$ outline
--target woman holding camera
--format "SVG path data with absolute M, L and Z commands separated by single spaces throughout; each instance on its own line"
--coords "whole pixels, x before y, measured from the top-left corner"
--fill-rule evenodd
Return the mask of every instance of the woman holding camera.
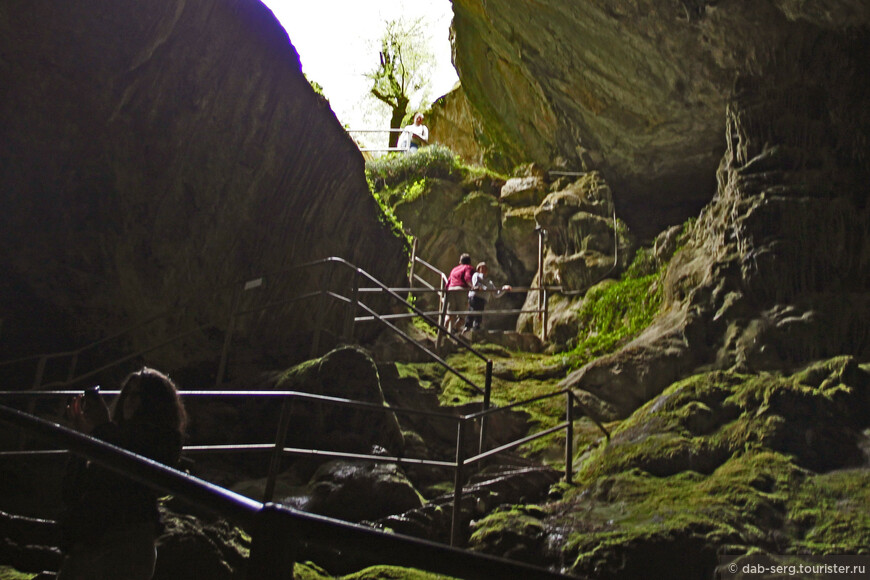
M 162 530 L 155 492 L 149 488 L 82 458 L 75 457 L 70 461 L 64 481 L 63 498 L 66 508 L 62 521 L 65 557 L 58 576 L 59 580 L 98 579 L 148 580 L 153 577 L 156 561 L 155 541 Z M 154 369 L 144 368 L 126 377 L 111 410 L 96 391 L 73 399 L 66 413 L 77 430 L 169 466 L 175 466 L 180 456 L 186 419 L 186 414 L 175 385 L 167 376 Z

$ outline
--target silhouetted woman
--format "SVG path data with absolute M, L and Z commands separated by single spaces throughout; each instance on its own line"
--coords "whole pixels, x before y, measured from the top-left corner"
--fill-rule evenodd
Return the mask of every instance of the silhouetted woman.
M 149 488 L 77 456 L 70 461 L 64 481 L 63 499 L 66 509 L 62 522 L 65 556 L 58 578 L 62 580 L 99 579 L 149 580 L 153 575 L 156 562 L 155 540 L 162 531 L 156 493 Z M 99 394 L 81 396 L 69 403 L 68 416 L 78 430 L 105 441 L 173 467 L 180 457 L 186 414 L 174 384 L 167 376 L 153 369 L 144 368 L 127 376 L 111 412 Z

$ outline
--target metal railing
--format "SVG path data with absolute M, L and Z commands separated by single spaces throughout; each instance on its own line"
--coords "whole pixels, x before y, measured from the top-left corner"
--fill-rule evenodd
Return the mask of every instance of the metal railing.
M 389 564 L 420 569 L 461 578 L 485 580 L 494 577 L 525 578 L 546 580 L 572 577 L 527 564 L 455 548 L 399 534 L 387 533 L 371 528 L 300 511 L 285 506 L 258 502 L 149 459 L 59 425 L 0 404 L 0 419 L 61 445 L 73 452 L 154 489 L 181 498 L 194 505 L 225 518 L 249 532 L 253 538 L 248 563 L 248 577 L 273 579 L 293 577 L 293 567 L 297 556 L 303 553 L 306 545 L 326 547 L 359 557 L 370 564 Z
M 445 272 L 419 257 L 418 252 L 418 238 L 413 238 L 409 270 L 409 288 L 399 291 L 418 292 L 437 292 L 439 296 L 439 322 L 442 326 L 446 326 L 447 313 L 447 290 L 448 278 Z M 480 316 L 534 314 L 540 316 L 541 332 L 541 340 L 546 342 L 548 337 L 549 309 L 548 297 L 549 292 L 561 290 L 560 286 L 546 286 L 541 283 L 543 279 L 543 261 L 544 245 L 547 234 L 547 229 L 537 227 L 534 232 L 538 235 L 538 260 L 537 277 L 539 281 L 539 286 L 520 287 L 514 285 L 512 292 L 535 292 L 538 296 L 538 308 L 529 310 L 519 309 L 492 311 L 457 311 L 452 314 L 463 315 L 472 314 Z M 434 285 L 418 273 L 417 266 L 421 266 L 425 272 L 435 275 L 438 279 L 439 286 L 436 290 Z M 440 346 L 445 337 L 439 329 L 437 342 Z M 422 288 L 416 287 L 415 283 L 421 284 Z
M 181 397 L 280 399 L 282 404 L 274 443 L 215 445 L 190 445 L 183 447 L 186 454 L 239 452 L 269 453 L 271 458 L 262 502 L 270 502 L 273 498 L 276 480 L 281 468 L 283 458 L 288 455 L 365 461 L 450 469 L 454 472 L 454 483 L 451 522 L 450 545 L 456 546 L 462 539 L 460 531 L 463 486 L 468 469 L 488 459 L 559 431 L 565 431 L 565 482 L 572 483 L 574 416 L 574 406 L 582 406 L 569 388 L 499 407 L 490 407 L 471 414 L 461 415 L 415 409 L 401 408 L 374 403 L 294 391 L 179 391 Z M 420 457 L 390 456 L 352 453 L 329 450 L 287 447 L 286 443 L 291 416 L 291 403 L 299 401 L 368 410 L 377 413 L 392 413 L 402 415 L 415 415 L 454 422 L 456 426 L 455 461 L 437 460 Z M 566 400 L 565 421 L 541 431 L 486 451 L 483 435 L 485 420 L 490 416 L 541 401 L 564 396 Z M 0 391 L 0 400 L 34 400 L 38 398 L 65 398 L 76 395 L 78 391 L 29 391 Z M 473 431 L 476 422 L 481 433 L 478 454 L 467 455 L 467 435 Z M 1 451 L 0 457 L 34 454 L 33 450 L 23 451 Z M 609 440 L 610 434 L 601 423 L 591 418 Z M 104 396 L 118 396 L 119 391 L 103 391 Z M 52 450 L 38 450 L 42 454 Z
M 319 351 L 322 335 L 329 331 L 324 327 L 329 301 L 345 305 L 344 323 L 341 332 L 343 339 L 350 343 L 353 339 L 356 322 L 377 321 L 420 350 L 482 397 L 482 412 L 491 408 L 492 361 L 465 339 L 450 332 L 444 325 L 446 314 L 443 307 L 437 320 L 428 312 L 423 311 L 365 271 L 340 258 L 331 257 L 285 268 L 264 276 L 226 287 L 222 290 L 233 289 L 232 310 L 227 324 L 216 377 L 216 386 L 222 385 L 226 373 L 228 357 L 233 336 L 241 318 L 305 300 L 321 299 L 312 339 L 310 357 L 315 357 Z M 75 376 L 76 364 L 80 353 L 132 332 L 161 317 L 156 316 L 125 331 L 73 351 L 15 360 L 37 361 L 36 375 L 31 388 L 35 390 L 72 385 L 93 377 L 103 371 L 140 356 L 152 350 L 166 346 L 194 332 L 199 332 L 214 325 L 199 325 L 147 349 L 143 349 L 84 373 Z M 320 289 L 296 296 L 267 297 L 265 303 L 244 307 L 242 297 L 251 291 L 266 287 L 270 279 L 292 274 L 297 280 L 299 271 L 323 266 L 341 267 L 352 274 L 349 297 L 331 291 L 328 286 L 334 274 L 327 270 L 322 274 Z M 396 317 L 421 316 L 436 328 L 439 336 L 451 336 L 457 345 L 479 359 L 485 365 L 483 386 L 478 385 L 437 353 L 415 340 L 392 322 Z M 361 295 L 373 291 L 387 295 L 407 310 L 408 314 L 382 315 L 360 300 Z M 70 363 L 67 380 L 41 384 L 47 361 L 70 356 Z M 428 263 L 418 258 L 413 261 L 437 273 L 442 281 L 441 302 L 446 305 L 444 297 L 446 276 Z M 486 436 L 486 415 L 480 417 L 478 450 L 483 453 Z M 360 288 L 361 280 L 373 286 L 368 288 Z M 365 316 L 355 316 L 357 310 L 363 310 Z M 170 316 L 176 311 L 170 311 L 163 316 Z M 33 411 L 33 401 L 27 409 Z
M 379 321 L 412 343 L 412 339 L 390 322 L 397 319 L 422 316 L 436 329 L 438 347 L 448 335 L 457 344 L 484 361 L 488 360 L 468 342 L 446 329 L 446 274 L 417 256 L 415 241 L 409 276 L 410 288 L 389 288 L 363 270 L 340 258 L 332 257 L 286 268 L 255 278 L 216 287 L 214 295 L 228 295 L 223 300 L 233 305 L 224 329 L 213 323 L 187 322 L 186 328 L 159 342 L 136 350 L 84 372 L 79 370 L 81 358 L 101 350 L 116 351 L 123 348 L 124 340 L 151 324 L 165 324 L 168 319 L 185 314 L 193 300 L 150 317 L 117 333 L 72 350 L 17 358 L 0 362 L 0 369 L 25 365 L 33 367 L 31 385 L 33 389 L 62 387 L 81 383 L 131 361 L 142 359 L 145 355 L 174 344 L 192 335 L 202 335 L 208 332 L 223 333 L 224 337 L 216 374 L 216 387 L 225 381 L 232 340 L 242 318 L 306 300 L 320 299 L 321 304 L 315 324 L 310 354 L 312 358 L 318 355 L 323 334 L 331 331 L 325 324 L 328 298 L 347 307 L 342 330 L 334 336 L 347 341 L 353 341 L 354 325 L 359 322 Z M 283 296 L 256 306 L 243 307 L 243 298 L 255 290 L 263 288 L 271 278 L 330 264 L 340 265 L 353 273 L 349 297 L 326 289 L 330 276 L 323 274 L 320 289 L 290 297 Z M 547 294 L 549 287 L 517 287 L 516 291 L 539 292 L 539 308 L 531 310 L 493 310 L 477 314 L 488 316 L 532 313 L 542 317 L 542 339 L 546 341 L 547 313 Z M 374 292 L 388 295 L 406 309 L 406 314 L 378 314 L 360 301 L 361 295 Z M 439 297 L 439 312 L 424 311 L 411 305 L 400 293 L 436 292 Z M 450 366 L 436 353 L 423 347 L 424 352 L 482 394 L 484 389 L 472 383 Z M 440 288 L 436 288 L 418 274 L 414 266 L 419 266 L 438 276 Z M 48 365 L 58 365 L 62 379 L 45 381 Z M 362 278 L 375 286 L 364 288 L 359 285 Z M 365 312 L 364 316 L 355 316 L 357 307 Z M 414 286 L 415 282 L 422 284 L 423 288 Z
M 358 142 L 359 150 L 362 152 L 406 152 L 410 149 L 410 143 L 408 147 L 389 147 L 375 147 L 359 146 Z M 349 135 L 357 133 L 363 134 L 380 133 L 398 133 L 400 134 L 406 131 L 403 129 L 353 129 L 347 128 L 346 131 Z
M 245 396 L 281 398 L 283 402 L 275 442 L 270 444 L 187 446 L 186 451 L 192 453 L 239 452 L 271 452 L 271 457 L 264 502 L 271 500 L 282 459 L 287 455 L 308 455 L 427 466 L 454 470 L 453 510 L 450 538 L 452 546 L 460 541 L 462 486 L 468 469 L 493 456 L 562 430 L 566 432 L 566 481 L 571 481 L 571 459 L 573 455 L 573 409 L 579 403 L 570 390 L 559 391 L 499 408 L 491 408 L 492 361 L 460 338 L 455 336 L 456 342 L 486 363 L 485 384 L 483 390 L 437 354 L 415 341 L 391 322 L 388 316 L 381 315 L 359 300 L 361 279 L 398 301 L 417 316 L 422 316 L 444 332 L 448 332 L 438 321 L 408 302 L 393 289 L 387 287 L 366 272 L 339 258 L 327 258 L 279 271 L 275 274 L 292 272 L 302 268 L 327 265 L 340 266 L 353 273 L 351 297 L 346 297 L 323 288 L 319 291 L 243 309 L 237 293 L 224 341 L 217 383 L 221 384 L 236 318 L 300 300 L 314 298 L 331 299 L 347 305 L 343 334 L 348 338 L 353 336 L 355 322 L 376 320 L 426 352 L 435 360 L 484 397 L 481 411 L 467 415 L 455 415 L 392 407 L 333 397 L 326 397 L 291 391 L 182 391 L 182 396 L 238 397 Z M 425 415 L 456 421 L 456 438 L 455 459 L 451 461 L 401 457 L 388 457 L 286 447 L 286 441 L 291 400 L 302 400 L 368 409 L 373 411 Z M 486 419 L 493 414 L 548 398 L 566 396 L 566 422 L 490 450 L 485 449 Z M 0 398 L 26 398 L 33 402 L 37 397 L 70 396 L 79 391 L 29 391 L 0 391 Z M 473 431 L 476 422 L 480 435 L 477 455 L 466 454 L 466 436 Z M 241 293 L 265 286 L 266 277 L 244 282 Z M 312 351 L 316 351 L 323 329 L 319 326 L 315 330 Z M 360 308 L 369 316 L 359 317 L 353 314 Z M 608 439 L 610 435 L 601 424 L 596 423 Z M 75 378 L 93 376 L 95 370 Z M 106 391 L 107 396 L 118 392 Z
M 391 321 L 360 300 L 360 282 L 364 281 L 378 291 L 396 301 L 415 316 L 421 316 L 437 328 L 439 333 L 451 333 L 442 323 L 432 318 L 364 270 L 340 258 L 330 257 L 290 267 L 225 288 L 233 289 L 232 308 L 227 324 L 216 375 L 216 386 L 222 386 L 225 377 L 231 343 L 240 318 L 296 303 L 302 300 L 320 299 L 311 344 L 311 359 L 319 352 L 322 336 L 327 330 L 325 324 L 329 300 L 345 305 L 344 321 L 341 333 L 344 341 L 353 342 L 356 321 L 377 321 L 420 350 L 483 397 L 483 410 L 488 409 L 491 401 L 492 361 L 460 336 L 452 335 L 458 345 L 482 361 L 485 365 L 483 386 L 478 385 L 438 354 L 415 340 Z M 117 366 L 152 350 L 166 346 L 194 332 L 199 332 L 214 325 L 199 325 L 147 349 L 143 349 L 84 373 L 75 375 L 76 366 L 80 353 L 95 348 L 109 340 L 128 334 L 159 318 L 155 316 L 123 332 L 73 351 L 44 355 L 11 361 L 4 364 L 26 361 L 36 361 L 36 375 L 32 384 L 33 390 L 72 385 L 93 377 L 103 371 Z M 242 298 L 249 292 L 266 287 L 268 279 L 293 274 L 298 280 L 300 271 L 322 266 L 339 267 L 351 274 L 349 298 L 328 289 L 335 272 L 326 269 L 322 274 L 320 289 L 297 296 L 266 297 L 265 303 L 244 307 Z M 43 384 L 42 379 L 47 361 L 65 357 L 71 358 L 66 380 Z M 481 425 L 480 435 L 481 445 L 485 437 L 485 425 Z M 365 311 L 366 316 L 356 317 L 357 310 Z M 163 316 L 173 315 L 174 309 Z

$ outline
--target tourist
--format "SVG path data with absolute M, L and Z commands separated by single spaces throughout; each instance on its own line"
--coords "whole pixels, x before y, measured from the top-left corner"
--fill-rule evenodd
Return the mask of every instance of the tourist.
M 156 562 L 155 542 L 162 530 L 155 491 L 97 464 L 78 457 L 72 457 L 64 479 L 63 496 L 65 511 L 61 519 L 64 559 L 58 576 L 59 580 L 109 579 L 148 580 L 152 578 Z M 174 384 L 167 376 L 153 369 L 145 368 L 126 377 L 111 411 L 97 391 L 76 397 L 67 408 L 67 417 L 76 429 L 91 436 L 173 467 L 180 458 L 186 414 Z
M 413 123 L 406 126 L 400 138 L 399 148 L 404 150 L 408 153 L 412 153 L 417 151 L 422 146 L 428 145 L 429 135 L 428 127 L 422 123 L 424 118 L 423 113 L 416 113 L 413 120 Z
M 472 288 L 474 269 L 471 264 L 471 256 L 464 252 L 460 257 L 459 264 L 450 271 L 447 283 L 447 328 L 449 332 L 453 332 L 462 327 L 464 317 L 456 312 L 468 310 L 467 292 Z
M 487 276 L 488 268 L 485 262 L 479 262 L 472 277 L 472 286 L 468 294 L 469 309 L 473 311 L 482 313 L 485 309 L 487 299 L 486 296 L 490 293 L 495 293 L 495 297 L 499 297 L 503 294 L 512 290 L 511 286 L 505 285 L 498 289 L 492 281 Z M 482 318 L 482 314 L 470 314 L 465 324 L 465 330 L 477 330 L 481 328 Z

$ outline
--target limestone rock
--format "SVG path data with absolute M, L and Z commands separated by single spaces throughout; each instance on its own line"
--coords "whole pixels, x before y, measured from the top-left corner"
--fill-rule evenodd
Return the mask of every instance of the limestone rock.
M 567 378 L 565 385 L 587 390 L 618 409 L 616 416 L 624 416 L 676 379 L 705 368 L 736 368 L 747 372 L 790 371 L 818 359 L 845 354 L 863 357 L 869 352 L 863 329 L 868 324 L 867 272 L 863 265 L 870 230 L 864 192 L 866 145 L 860 135 L 870 127 L 870 117 L 854 96 L 868 94 L 866 83 L 851 81 L 862 55 L 855 54 L 839 63 L 815 62 L 837 89 L 820 84 L 820 69 L 784 70 L 776 87 L 759 79 L 745 79 L 728 111 L 727 151 L 719 170 L 720 191 L 692 228 L 687 245 L 674 256 L 666 275 L 663 314 L 640 336 L 618 353 L 594 362 Z M 820 98 L 832 109 L 820 119 L 816 113 Z
M 836 57 L 853 38 L 865 36 L 870 22 L 870 10 L 863 0 L 841 0 L 829 3 L 788 0 L 765 0 L 750 3 L 700 1 L 664 2 L 660 0 L 549 0 L 532 4 L 508 0 L 458 0 L 453 3 L 454 61 L 466 96 L 485 133 L 493 138 L 509 167 L 528 160 L 551 166 L 558 157 L 574 170 L 600 169 L 614 188 L 619 215 L 639 236 L 648 237 L 697 213 L 715 192 L 714 172 L 724 150 L 722 113 L 739 74 L 766 74 L 786 64 Z
M 455 89 L 437 99 L 432 105 L 427 116 L 427 122 L 430 132 L 430 142 L 443 144 L 447 145 L 468 164 L 477 165 L 487 165 L 487 150 L 481 143 L 484 139 L 480 126 L 460 85 Z
M 500 196 L 500 201 L 512 206 L 536 206 L 540 204 L 546 193 L 546 185 L 543 179 L 537 176 L 529 177 L 517 177 L 509 179 L 502 188 Z
M 289 404 L 289 427 L 286 439 L 286 446 L 351 453 L 369 453 L 373 447 L 383 448 L 391 455 L 401 455 L 405 445 L 404 437 L 395 414 L 389 410 L 376 411 L 294 398 Z M 377 367 L 367 351 L 354 347 L 343 347 L 279 373 L 272 373 L 253 385 L 245 385 L 258 391 L 286 390 L 384 405 L 385 400 Z M 275 399 L 261 398 L 217 403 L 192 399 L 188 405 L 191 439 L 204 444 L 227 444 L 274 443 L 283 403 Z M 264 456 L 249 460 L 197 458 L 196 469 L 198 475 L 225 486 L 233 486 L 240 492 L 261 500 L 265 482 L 262 474 L 269 460 Z M 286 471 L 277 488 L 299 485 L 307 480 L 322 461 L 309 458 L 298 458 Z
M 535 217 L 535 207 L 525 207 L 521 208 L 503 208 L 502 215 L 500 243 L 503 250 L 500 260 L 504 269 L 510 273 L 509 279 L 521 282 L 531 279 L 538 267 L 538 251 L 539 239 Z
M 391 454 L 400 455 L 405 444 L 395 413 L 369 411 L 334 405 L 299 402 L 293 404 L 291 440 L 293 444 L 355 453 L 366 453 L 375 445 L 383 447 Z M 334 350 L 323 357 L 295 367 L 275 386 L 279 389 L 299 391 L 314 394 L 379 404 L 385 404 L 375 363 L 364 350 L 353 347 L 345 347 Z
M 151 353 L 151 363 L 160 366 L 214 356 L 220 332 L 226 328 L 234 288 L 246 280 L 313 259 L 339 255 L 392 285 L 403 278 L 402 244 L 379 221 L 380 210 L 367 191 L 362 157 L 322 97 L 315 94 L 301 72 L 298 56 L 279 23 L 265 6 L 255 0 L 204 1 L 156 0 L 145 3 L 94 2 L 81 6 L 54 0 L 37 4 L 7 3 L 0 12 L 0 160 L 0 309 L 2 356 L 76 346 L 111 334 L 164 310 L 183 305 L 188 324 L 214 324 L 217 330 L 191 335 L 185 347 Z M 257 347 L 284 356 L 303 345 L 314 321 L 309 307 L 244 321 L 235 328 Z M 166 337 L 164 328 L 144 327 L 120 346 L 126 353 Z M 277 292 L 302 290 L 303 282 L 317 275 L 267 278 L 267 285 Z

